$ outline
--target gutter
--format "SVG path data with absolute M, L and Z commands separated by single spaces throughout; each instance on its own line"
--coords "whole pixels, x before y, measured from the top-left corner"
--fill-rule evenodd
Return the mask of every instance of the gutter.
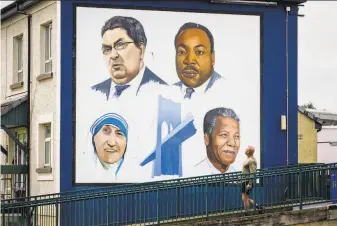
M 27 163 L 28 167 L 27 180 L 27 195 L 29 198 L 30 194 L 30 144 L 30 129 L 31 131 L 30 124 L 31 124 L 30 115 L 31 109 L 30 104 L 31 90 L 30 92 L 31 78 L 31 19 L 32 15 L 29 13 L 19 9 L 19 3 L 17 0 L 16 5 L 16 13 L 26 15 L 27 17 L 28 25 L 27 23 L 28 29 L 28 39 L 27 37 L 28 43 L 28 60 L 27 85 L 27 103 L 28 107 L 27 112 L 27 151 L 26 156 L 27 154 Z
M 21 14 L 17 11 L 18 7 L 23 11 L 35 5 L 41 1 L 39 0 L 18 0 L 1 9 L 1 21 L 3 21 L 17 14 Z

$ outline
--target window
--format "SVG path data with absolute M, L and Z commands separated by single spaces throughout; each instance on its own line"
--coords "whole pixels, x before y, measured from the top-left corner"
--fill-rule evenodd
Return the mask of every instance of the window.
M 14 82 L 22 82 L 23 80 L 23 35 L 14 38 L 14 77 Z
M 51 23 L 49 24 L 44 26 L 45 32 L 45 49 L 44 53 L 45 57 L 45 63 L 44 67 L 45 69 L 45 73 L 53 72 L 52 71 L 52 25 Z
M 52 169 L 54 165 L 53 156 L 53 127 L 52 123 L 53 119 L 53 113 L 44 114 L 38 115 L 35 121 L 37 122 L 36 129 L 36 134 L 38 135 L 38 139 L 35 139 L 36 143 L 37 150 L 36 159 L 36 171 L 38 174 L 37 180 L 54 180 L 53 173 Z
M 44 129 L 44 166 L 50 166 L 51 164 L 51 125 L 49 124 L 45 124 Z

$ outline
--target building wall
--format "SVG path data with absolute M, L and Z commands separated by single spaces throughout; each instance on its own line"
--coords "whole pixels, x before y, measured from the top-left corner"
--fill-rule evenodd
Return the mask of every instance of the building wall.
M 27 20 L 26 16 L 21 15 L 17 15 L 7 20 L 2 22 L 1 27 L 1 90 L 1 100 L 12 98 L 16 95 L 21 94 L 27 92 L 27 86 L 28 54 L 28 41 L 27 37 L 28 33 L 27 24 Z M 14 89 L 9 88 L 14 82 L 14 76 L 14 56 L 13 54 L 14 50 L 14 46 L 13 41 L 15 37 L 22 34 L 23 36 L 23 60 L 23 80 L 24 82 L 22 87 Z
M 27 94 L 28 58 L 28 25 L 28 21 L 25 15 L 16 15 L 2 22 L 1 27 L 1 99 L 1 103 L 14 99 Z M 14 54 L 15 49 L 14 44 L 14 38 L 19 35 L 22 35 L 22 40 L 23 44 L 22 49 L 23 78 L 23 86 L 14 89 L 9 87 L 15 83 L 15 78 L 14 80 L 15 72 L 14 67 L 15 63 Z M 12 139 L 2 130 L 0 135 L 1 137 L 1 145 L 8 150 L 8 156 L 6 161 L 1 161 L 1 164 L 10 165 L 15 164 L 14 160 L 15 156 L 15 145 Z M 13 181 L 13 176 L 1 175 L 2 179 L 4 179 L 1 184 L 1 190 L 9 194 L 12 194 L 12 187 L 16 181 Z M 26 129 L 22 127 L 20 128 L 16 128 L 10 129 L 13 134 L 17 133 L 26 136 Z M 14 198 L 9 195 L 4 198 Z
M 298 163 L 316 163 L 317 161 L 317 131 L 315 128 L 315 121 L 309 118 L 305 115 L 300 112 L 298 112 Z
M 332 146 L 328 143 L 319 143 L 322 142 L 337 142 L 337 126 L 323 126 L 322 130 L 318 133 L 318 157 L 317 161 L 320 163 L 336 163 L 337 161 L 337 146 Z
M 261 23 L 261 28 L 263 32 L 261 39 L 261 53 L 263 57 L 261 64 L 262 70 L 261 74 L 262 78 L 261 84 L 263 87 L 261 91 L 261 113 L 262 117 L 261 122 L 261 168 L 267 167 L 282 166 L 288 164 L 296 164 L 298 160 L 297 151 L 298 146 L 297 139 L 297 35 L 297 6 L 291 7 L 291 12 L 289 18 L 289 26 L 288 37 L 286 35 L 286 13 L 283 6 L 275 7 L 264 7 L 241 5 L 219 4 L 209 4 L 209 1 L 203 0 L 195 0 L 186 5 L 184 1 L 140 1 L 135 5 L 134 1 L 93 2 L 83 1 L 82 4 L 100 4 L 105 7 L 135 8 L 135 6 L 146 8 L 150 8 L 181 9 L 187 11 L 199 11 L 221 13 L 259 13 L 263 15 L 263 19 Z M 61 55 L 61 107 L 60 160 L 62 164 L 60 171 L 61 178 L 60 185 L 61 191 L 66 191 L 79 188 L 73 184 L 74 167 L 73 162 L 73 136 L 75 129 L 73 125 L 74 115 L 73 108 L 75 103 L 73 101 L 73 77 L 69 75 L 74 74 L 74 31 L 75 27 L 74 22 L 74 17 L 75 1 L 67 1 L 61 3 L 61 38 L 62 42 Z M 287 38 L 289 46 L 289 88 L 289 109 L 288 146 L 287 143 L 287 132 L 281 130 L 280 123 L 281 115 L 287 115 L 286 76 L 286 42 Z M 82 2 L 76 1 L 76 5 Z M 287 154 L 287 146 L 289 151 Z M 239 89 L 238 92 L 243 91 Z
M 58 128 L 59 118 L 57 100 L 59 93 L 57 89 L 57 80 L 58 72 L 57 67 L 58 55 L 57 51 L 58 47 L 57 32 L 58 23 L 57 10 L 58 1 L 43 1 L 26 10 L 32 15 L 31 20 L 31 114 L 30 118 L 31 122 L 30 157 L 30 195 L 36 195 L 59 192 L 59 165 L 58 161 L 59 145 L 59 137 Z M 2 46 L 6 46 L 6 48 L 2 48 L 1 53 L 2 58 L 1 81 L 1 100 L 8 99 L 17 93 L 27 92 L 27 82 L 28 50 L 27 35 L 28 29 L 26 16 L 20 15 L 15 15 L 2 22 L 1 30 L 2 30 L 1 38 Z M 13 37 L 21 33 L 24 35 L 24 47 L 23 58 L 24 72 L 23 76 L 24 86 L 13 91 L 8 87 L 12 84 L 13 70 Z M 36 80 L 43 73 L 41 65 L 43 61 L 41 53 L 43 52 L 44 45 L 44 41 L 42 33 L 43 26 L 47 22 L 52 22 L 53 29 L 52 34 L 52 57 L 53 61 L 52 72 L 53 76 L 43 80 Z M 42 141 L 42 133 L 39 129 L 41 123 L 51 123 L 51 165 L 52 171 L 49 173 L 37 173 L 37 169 L 43 165 L 41 162 L 41 156 L 43 152 Z M 4 141 L 9 139 L 4 137 Z
M 58 24 L 57 17 L 57 2 L 48 2 L 49 4 L 44 10 L 36 12 L 32 19 L 32 29 L 33 37 L 32 48 L 35 52 L 32 59 L 32 88 L 31 105 L 33 110 L 32 115 L 31 135 L 31 149 L 35 150 L 31 156 L 31 195 L 58 192 L 59 190 L 57 186 L 59 176 L 58 175 L 58 163 L 55 161 L 59 152 L 58 147 L 58 141 L 56 128 L 55 126 L 58 122 L 56 96 L 58 94 L 56 86 L 56 77 L 58 76 L 57 65 L 58 57 L 56 49 L 58 44 L 56 38 L 57 29 Z M 52 55 L 53 63 L 52 69 L 53 77 L 41 81 L 37 81 L 37 77 L 43 73 L 41 69 L 41 52 L 42 54 L 41 43 L 43 42 L 41 34 L 42 25 L 51 21 L 53 27 L 52 36 L 52 49 L 54 50 Z M 37 173 L 36 170 L 43 167 L 41 155 L 42 155 L 42 151 L 43 141 L 42 142 L 43 133 L 40 129 L 40 125 L 44 123 L 51 123 L 52 132 L 51 133 L 52 144 L 51 149 L 51 166 L 52 172 L 48 173 Z

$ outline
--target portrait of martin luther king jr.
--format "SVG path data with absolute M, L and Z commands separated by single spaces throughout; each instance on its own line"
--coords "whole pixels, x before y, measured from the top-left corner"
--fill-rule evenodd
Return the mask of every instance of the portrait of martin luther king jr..
M 214 39 L 212 34 L 208 28 L 200 24 L 189 22 L 182 25 L 175 37 L 174 43 L 176 51 L 176 71 L 180 81 L 173 85 L 180 87 L 185 99 L 191 99 L 195 93 L 205 93 L 212 88 L 215 83 L 225 79 L 214 70 L 215 60 L 215 54 Z

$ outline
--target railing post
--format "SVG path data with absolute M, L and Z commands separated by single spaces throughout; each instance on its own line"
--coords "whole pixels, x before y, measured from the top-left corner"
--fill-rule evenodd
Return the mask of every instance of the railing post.
M 302 179 L 303 181 L 302 174 L 302 169 L 300 166 L 299 179 L 299 198 L 300 210 L 302 210 Z
M 160 225 L 160 211 L 159 206 L 160 208 L 159 197 L 159 185 L 157 185 L 157 224 Z
M 254 211 L 256 211 L 256 176 L 256 175 L 257 174 L 253 173 L 253 182 L 252 187 L 254 184 L 255 188 L 255 189 L 252 189 L 253 193 L 254 206 L 253 204 Z
M 6 225 L 5 219 L 5 215 L 3 210 L 2 217 L 2 224 L 5 225 Z
M 56 226 L 60 225 L 59 224 L 59 218 L 58 220 L 59 217 L 58 210 L 59 212 L 58 207 L 58 202 L 57 199 L 55 204 L 56 206 Z
M 180 188 L 181 188 L 179 184 L 179 187 L 177 189 L 177 195 L 176 204 L 177 218 L 181 217 L 180 216 Z
M 38 206 L 34 206 L 34 214 L 35 212 L 34 217 L 34 226 L 38 225 L 37 224 L 37 220 L 38 216 L 37 217 L 38 213 Z M 36 196 L 35 198 L 35 202 L 37 200 Z
M 208 219 L 208 177 L 206 180 L 206 186 L 205 190 L 206 190 L 205 199 L 206 201 L 205 200 L 206 204 L 205 202 L 206 212 L 206 219 Z
M 109 226 L 109 211 L 110 213 L 109 208 L 109 193 L 106 198 L 106 211 L 107 217 L 106 215 L 107 221 L 106 225 Z

